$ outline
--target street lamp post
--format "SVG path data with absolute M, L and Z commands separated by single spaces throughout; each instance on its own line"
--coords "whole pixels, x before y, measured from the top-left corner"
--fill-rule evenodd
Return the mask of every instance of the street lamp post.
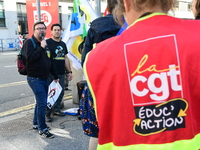
M 40 4 L 40 0 L 37 0 L 37 11 L 38 21 L 41 21 L 41 16 L 40 13 L 41 15 Z

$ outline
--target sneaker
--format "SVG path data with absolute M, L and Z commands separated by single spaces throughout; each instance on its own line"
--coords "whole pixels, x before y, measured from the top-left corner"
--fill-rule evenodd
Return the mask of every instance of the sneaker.
M 52 139 L 50 138 L 54 138 L 54 134 L 52 134 L 47 130 L 44 131 L 40 130 L 39 131 L 39 135 L 42 137 Z
M 38 130 L 38 127 L 37 126 L 33 126 L 33 130 L 36 131 Z M 51 130 L 51 128 L 47 126 L 47 130 Z
M 72 91 L 71 89 L 67 88 L 65 88 L 65 90 Z
M 54 112 L 54 115 L 61 116 L 65 116 L 66 114 L 60 111 L 58 112 Z
M 52 122 L 52 117 L 46 115 L 46 122 Z
M 33 125 L 33 129 L 34 131 L 38 130 L 38 125 Z

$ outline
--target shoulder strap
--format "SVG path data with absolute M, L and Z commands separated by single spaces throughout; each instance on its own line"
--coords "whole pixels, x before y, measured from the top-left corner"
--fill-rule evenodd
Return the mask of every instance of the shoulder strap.
M 23 45 L 22 48 L 20 50 L 18 55 L 24 55 L 23 49 Z M 31 38 L 29 39 L 32 41 L 34 49 L 36 48 L 36 45 L 33 39 Z
M 22 47 L 19 51 L 19 54 L 17 55 L 23 55 Z
M 33 39 L 34 38 L 30 38 L 33 44 L 35 50 L 36 46 L 36 45 Z

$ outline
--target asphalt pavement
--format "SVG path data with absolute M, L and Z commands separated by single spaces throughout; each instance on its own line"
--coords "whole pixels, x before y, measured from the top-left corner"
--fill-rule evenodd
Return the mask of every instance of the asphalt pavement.
M 19 111 L 15 113 L 5 115 L 0 117 L 0 149 L 3 150 L 88 150 L 89 137 L 83 133 L 81 121 L 79 120 L 77 116 L 67 115 L 63 117 L 53 116 L 53 122 L 47 122 L 47 125 L 51 128 L 50 132 L 56 135 L 53 139 L 48 139 L 40 137 L 37 131 L 32 130 L 33 107 L 26 110 Z M 78 108 L 78 104 L 74 104 L 72 99 L 64 100 L 64 108 L 61 110 L 63 111 L 70 108 Z M 29 97 L 32 98 L 34 97 Z

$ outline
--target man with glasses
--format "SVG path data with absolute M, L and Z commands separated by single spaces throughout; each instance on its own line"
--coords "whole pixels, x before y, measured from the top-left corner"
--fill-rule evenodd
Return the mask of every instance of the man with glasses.
M 46 138 L 52 138 L 55 136 L 49 132 L 49 126 L 48 128 L 45 122 L 45 118 L 47 102 L 48 89 L 49 83 L 49 79 L 48 79 L 50 72 L 53 76 L 56 83 L 57 82 L 59 81 L 57 73 L 54 65 L 51 61 L 48 55 L 46 48 L 47 44 L 45 39 L 44 38 L 46 34 L 46 25 L 42 22 L 36 22 L 33 26 L 33 32 L 32 39 L 28 39 L 24 44 L 23 47 L 26 60 L 27 75 L 27 79 L 28 83 L 34 94 L 36 101 L 34 113 L 33 124 L 33 129 L 39 131 L 39 135 Z M 33 45 L 35 44 L 36 46 Z

